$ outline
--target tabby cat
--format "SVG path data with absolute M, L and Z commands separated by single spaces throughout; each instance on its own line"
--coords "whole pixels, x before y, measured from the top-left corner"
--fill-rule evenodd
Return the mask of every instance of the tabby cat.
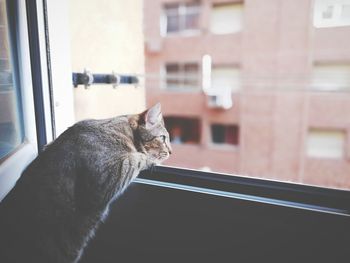
M 82 121 L 69 128 L 43 151 L 25 170 L 14 188 L 0 204 L 0 262 L 69 263 L 78 262 L 88 241 L 93 235 L 100 222 L 108 215 L 108 208 L 112 201 L 122 193 L 132 181 L 136 178 L 140 171 L 146 169 L 167 159 L 171 153 L 171 148 L 168 133 L 164 126 L 160 104 L 158 104 L 138 115 L 128 115 L 102 120 L 88 120 Z

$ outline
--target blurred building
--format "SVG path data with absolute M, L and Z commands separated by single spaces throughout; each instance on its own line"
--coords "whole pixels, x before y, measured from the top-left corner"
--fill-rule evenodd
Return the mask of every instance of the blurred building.
M 198 169 L 209 169 L 215 171 L 338 188 L 350 188 L 350 9 L 349 1 L 273 0 L 248 0 L 244 1 L 226 0 L 181 1 L 167 0 L 145 0 L 144 7 L 146 70 L 146 94 L 148 107 L 158 101 L 162 103 L 164 116 L 173 141 L 174 153 L 167 164 Z

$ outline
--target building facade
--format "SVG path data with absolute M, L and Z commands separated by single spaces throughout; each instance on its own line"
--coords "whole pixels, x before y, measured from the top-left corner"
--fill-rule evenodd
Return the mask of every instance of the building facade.
M 146 0 L 144 4 L 146 92 L 147 106 L 161 101 L 164 117 L 173 142 L 174 154 L 166 164 L 197 169 L 209 169 L 214 171 L 337 188 L 350 189 L 350 5 L 347 1 L 275 0 L 248 0 L 244 1 L 226 0 L 176 1 L 172 0 Z

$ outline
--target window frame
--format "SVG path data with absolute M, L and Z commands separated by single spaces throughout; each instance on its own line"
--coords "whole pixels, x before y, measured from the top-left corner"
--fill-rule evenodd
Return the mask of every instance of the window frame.
M 166 62 L 161 69 L 161 80 L 162 78 L 161 88 L 164 90 L 172 92 L 197 92 L 201 91 L 202 84 L 201 73 L 201 64 L 195 61 L 185 61 L 181 62 Z M 198 86 L 193 86 L 189 85 L 185 87 L 186 77 L 186 73 L 185 69 L 186 65 L 196 65 L 198 70 L 197 71 L 197 77 L 196 81 L 198 82 Z M 177 79 L 178 83 L 178 87 L 177 88 L 175 84 L 171 88 L 169 84 L 168 86 L 168 80 L 167 65 L 176 65 L 178 68 L 178 76 L 174 76 L 179 78 Z
M 22 103 L 24 124 L 24 133 L 25 139 L 23 144 L 5 158 L 0 160 L 0 202 L 13 187 L 23 171 L 27 166 L 37 155 L 44 145 L 48 143 L 74 123 L 73 91 L 71 78 L 70 49 L 68 21 L 62 20 L 62 16 L 68 18 L 68 0 L 57 1 L 51 0 L 16 0 L 10 1 L 15 13 L 13 17 L 16 30 L 16 53 L 19 57 L 17 63 L 19 69 L 18 73 Z M 63 57 L 62 49 L 66 50 Z
M 234 1 L 232 2 L 222 2 L 214 3 L 211 5 L 210 18 L 209 26 L 208 30 L 209 30 L 211 34 L 219 36 L 238 34 L 242 32 L 244 28 L 243 21 L 244 23 L 244 2 L 242 1 Z M 239 30 L 232 30 L 232 29 L 226 32 L 216 32 L 214 31 L 212 26 L 213 14 L 215 10 L 215 8 L 226 7 L 228 6 L 231 6 L 236 7 L 241 6 L 242 11 L 241 18 L 241 28 L 240 26 Z
M 313 24 L 314 28 L 319 29 L 325 28 L 344 27 L 350 26 L 350 17 L 346 18 L 341 17 L 343 7 L 350 4 L 346 4 L 340 2 L 342 1 L 323 0 L 315 0 L 313 6 L 314 11 L 313 14 Z M 332 17 L 328 17 L 326 18 L 322 16 L 329 11 L 324 9 L 326 6 L 327 8 L 332 7 Z
M 15 28 L 15 34 L 12 35 L 15 46 L 14 52 L 19 56 L 13 64 L 17 68 L 15 69 L 18 73 L 18 77 L 17 82 L 20 87 L 21 101 L 24 124 L 24 142 L 6 157 L 0 160 L 0 201 L 3 199 L 13 186 L 26 166 L 34 159 L 38 152 L 36 132 L 35 124 L 34 95 L 32 83 L 32 71 L 30 59 L 30 55 L 28 33 L 26 8 L 25 1 L 8 1 L 6 2 L 12 6 L 8 6 L 8 10 L 14 13 L 10 19 L 12 20 L 10 26 Z
M 167 31 L 168 18 L 168 14 L 170 13 L 167 9 L 167 5 L 164 5 L 162 9 L 162 13 L 160 17 L 160 31 L 162 37 L 164 37 L 182 36 L 182 37 L 199 35 L 201 32 L 201 27 L 200 23 L 201 19 L 201 6 L 200 2 L 196 3 L 198 5 L 188 7 L 189 2 L 177 2 L 172 5 L 176 5 L 176 14 L 179 20 L 178 23 L 179 28 L 178 31 L 170 32 Z M 185 29 L 185 18 L 187 14 L 195 14 L 198 13 L 198 28 L 196 29 Z M 171 15 L 175 14 L 174 10 L 174 14 Z
M 161 166 L 155 166 L 148 170 L 143 171 L 135 181 L 136 183 L 150 185 L 157 187 L 168 188 L 194 192 L 229 198 L 252 201 L 258 205 L 262 203 L 277 206 L 281 206 L 320 213 L 325 213 L 350 217 L 350 191 L 346 190 L 326 188 L 302 184 L 277 181 L 251 177 L 204 171 L 160 165 Z
M 239 124 L 237 123 L 226 123 L 210 122 L 209 125 L 209 133 L 210 137 L 209 146 L 213 148 L 222 149 L 232 150 L 237 151 L 235 150 L 239 149 L 240 143 L 240 135 Z M 231 126 L 237 128 L 237 144 L 232 144 L 224 142 L 222 143 L 217 143 L 213 141 L 213 131 L 212 129 L 214 125 L 219 125 L 225 127 L 223 128 L 227 128 Z
M 177 144 L 182 146 L 187 145 L 199 146 L 201 143 L 202 136 L 201 128 L 202 124 L 200 118 L 196 117 L 197 116 L 189 117 L 185 117 L 185 118 L 172 115 L 165 115 L 167 116 L 163 116 L 165 124 L 167 127 L 167 123 L 173 120 L 177 119 L 178 123 L 179 121 L 183 123 L 185 122 L 192 123 L 190 127 L 194 129 L 182 129 L 187 125 L 179 125 L 177 126 L 181 128 L 181 130 L 183 137 L 198 138 L 198 141 L 192 141 L 190 140 L 186 141 L 181 138 L 181 142 L 179 143 L 173 142 L 172 133 L 173 130 L 168 128 L 171 143 L 175 145 Z M 186 136 L 186 131 L 190 131 L 188 130 L 192 130 L 194 136 Z
M 345 216 L 350 216 L 350 191 L 326 188 L 247 177 L 179 168 L 163 166 L 155 166 L 150 170 L 144 171 L 136 181 L 138 183 L 148 184 L 168 188 L 173 188 L 188 191 L 194 191 L 206 194 L 214 195 L 218 195 L 229 198 L 235 198 L 253 201 L 259 203 L 264 203 L 275 205 L 285 206 L 325 213 L 330 213 Z M 30 67 L 30 57 L 29 42 L 27 37 L 22 37 L 28 35 L 27 28 L 25 0 L 19 0 L 18 11 L 19 28 L 18 33 L 21 38 L 21 42 L 17 43 L 20 57 L 19 70 L 21 76 L 20 80 L 22 96 L 25 133 L 26 138 L 25 143 L 8 157 L 0 162 L 0 201 L 12 187 L 27 164 L 33 160 L 37 154 L 37 145 L 36 130 L 34 125 L 35 121 L 35 115 L 32 84 L 32 71 L 37 70 Z M 52 66 L 53 73 L 58 77 L 62 76 L 59 69 L 55 68 L 55 63 L 59 64 L 61 61 L 55 61 Z M 54 4 L 50 1 L 49 10 L 54 8 Z M 63 106 L 71 103 L 70 98 L 68 98 Z M 66 75 L 64 81 L 69 81 L 70 75 Z M 49 41 L 51 43 L 58 39 L 54 38 Z M 72 90 L 71 85 L 68 85 L 68 89 Z M 65 89 L 60 94 L 65 94 Z M 66 64 L 60 66 L 66 68 Z M 65 72 L 70 71 L 69 67 Z M 72 108 L 73 103 L 68 108 Z M 55 112 L 55 116 L 60 113 Z M 55 23 L 59 23 L 58 19 Z

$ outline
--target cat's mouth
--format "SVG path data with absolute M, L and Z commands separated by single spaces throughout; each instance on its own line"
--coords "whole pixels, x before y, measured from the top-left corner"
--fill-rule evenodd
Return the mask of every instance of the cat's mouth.
M 158 155 L 158 159 L 163 160 L 165 160 L 169 158 L 170 154 L 167 152 L 162 152 Z
M 157 154 L 153 154 L 151 155 L 154 162 L 158 164 L 164 161 L 169 158 L 170 154 L 169 153 L 164 151 L 165 152 L 162 152 Z

